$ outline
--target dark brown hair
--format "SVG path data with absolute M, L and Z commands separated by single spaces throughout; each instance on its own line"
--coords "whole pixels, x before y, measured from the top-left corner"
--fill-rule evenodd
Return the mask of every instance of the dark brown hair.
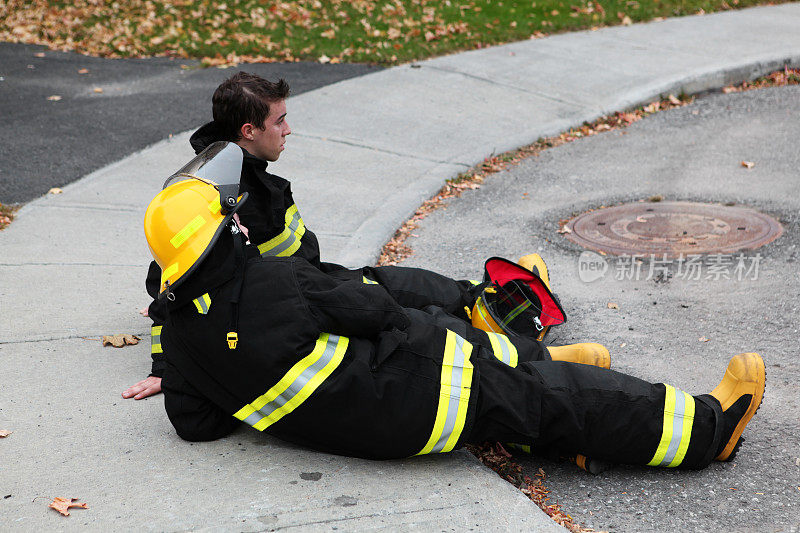
M 270 104 L 287 98 L 290 92 L 289 85 L 284 79 L 280 79 L 276 82 L 271 82 L 257 75 L 244 72 L 238 72 L 222 83 L 215 91 L 212 98 L 212 111 L 214 120 L 225 139 L 234 142 L 240 140 L 242 124 L 250 123 L 261 129 L 269 113 Z

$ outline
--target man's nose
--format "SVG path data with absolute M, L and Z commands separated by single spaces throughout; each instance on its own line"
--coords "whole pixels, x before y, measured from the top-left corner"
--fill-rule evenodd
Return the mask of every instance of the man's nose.
M 288 123 L 289 122 L 285 122 L 285 131 L 284 136 L 287 136 L 291 134 L 292 132 L 291 128 Z

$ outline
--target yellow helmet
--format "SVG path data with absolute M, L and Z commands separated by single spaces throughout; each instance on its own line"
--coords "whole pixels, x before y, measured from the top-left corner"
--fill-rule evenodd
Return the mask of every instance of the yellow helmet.
M 144 224 L 145 235 L 152 255 L 162 271 L 159 295 L 170 297 L 170 290 L 187 278 L 205 258 L 236 212 L 246 199 L 246 193 L 236 201 L 234 196 L 228 197 L 229 189 L 225 191 L 222 202 L 232 206 L 224 210 L 221 203 L 221 187 L 212 182 L 195 177 L 168 185 L 150 203 L 145 213 Z
M 520 265 L 498 257 L 492 257 L 485 262 L 484 281 L 488 283 L 475 303 L 471 313 L 472 326 L 483 330 L 510 336 L 523 336 L 541 339 L 549 326 L 557 325 L 566 321 L 566 315 L 557 299 L 550 292 L 548 281 L 538 274 Z

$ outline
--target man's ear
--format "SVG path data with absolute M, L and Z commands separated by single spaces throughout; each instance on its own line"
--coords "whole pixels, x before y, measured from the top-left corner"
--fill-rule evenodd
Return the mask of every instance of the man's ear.
M 240 131 L 241 137 L 243 140 L 250 141 L 254 140 L 253 132 L 254 126 L 250 123 L 246 123 L 241 126 Z

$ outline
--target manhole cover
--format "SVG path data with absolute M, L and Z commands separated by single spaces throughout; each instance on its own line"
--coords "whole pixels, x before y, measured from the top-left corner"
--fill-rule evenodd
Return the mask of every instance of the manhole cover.
M 730 253 L 745 249 L 754 249 L 772 241 L 781 235 L 782 227 L 775 219 L 749 208 L 687 202 L 639 202 L 583 213 L 566 224 L 571 231 L 565 235 L 569 240 L 587 248 L 616 255 L 653 254 L 661 258 L 664 254 L 670 258 L 691 254 Z

